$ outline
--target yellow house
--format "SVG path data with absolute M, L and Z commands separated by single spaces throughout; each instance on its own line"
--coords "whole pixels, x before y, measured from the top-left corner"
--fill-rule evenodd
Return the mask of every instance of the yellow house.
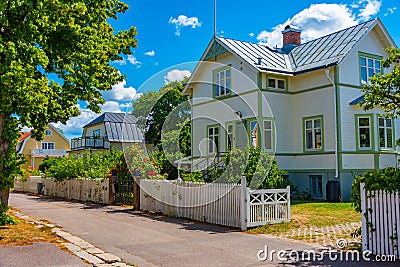
M 48 125 L 45 134 L 44 139 L 40 141 L 35 140 L 31 136 L 31 132 L 22 132 L 19 143 L 17 146 L 17 153 L 23 155 L 27 160 L 25 164 L 20 167 L 26 168 L 30 167 L 37 168 L 43 161 L 46 156 L 53 157 L 59 157 L 66 156 L 68 151 L 70 150 L 70 144 L 69 140 L 52 125 Z

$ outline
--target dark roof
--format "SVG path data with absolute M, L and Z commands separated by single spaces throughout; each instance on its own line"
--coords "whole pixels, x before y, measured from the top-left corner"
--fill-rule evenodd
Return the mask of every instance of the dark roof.
M 137 118 L 132 115 L 124 113 L 116 113 L 106 112 L 101 115 L 92 121 L 88 124 L 83 127 L 91 126 L 97 124 L 104 123 L 106 134 L 108 141 L 113 142 L 144 142 L 144 138 L 141 130 L 136 126 Z
M 365 99 L 363 94 L 362 96 L 359 97 L 350 102 L 349 105 L 358 105 L 360 103 L 365 103 Z
M 335 65 L 339 63 L 362 37 L 364 36 L 375 26 L 379 18 L 357 25 L 348 28 L 316 39 L 297 46 L 288 54 L 280 49 L 274 49 L 262 44 L 257 44 L 220 37 L 216 37 L 216 40 L 228 50 L 234 53 L 260 71 L 270 71 L 284 73 L 296 74 L 316 69 L 323 68 Z M 258 58 L 261 58 L 261 64 L 258 64 Z
M 104 113 L 83 127 L 86 127 L 100 123 L 104 122 L 121 123 L 135 123 L 137 122 L 137 118 L 130 114 L 124 113 L 118 113 L 106 112 Z

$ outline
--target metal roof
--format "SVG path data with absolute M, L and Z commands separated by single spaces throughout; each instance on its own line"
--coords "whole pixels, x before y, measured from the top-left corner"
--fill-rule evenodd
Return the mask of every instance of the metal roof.
M 130 114 L 124 113 L 120 113 L 106 112 L 104 113 L 83 127 L 86 127 L 100 123 L 104 122 L 121 123 L 135 123 L 137 122 L 137 118 Z
M 358 105 L 360 103 L 365 103 L 365 99 L 363 94 L 362 96 L 359 97 L 350 102 L 349 105 Z
M 353 26 L 343 30 L 324 36 L 297 46 L 288 54 L 280 49 L 273 49 L 263 44 L 257 44 L 230 39 L 222 37 L 216 37 L 216 40 L 229 51 L 232 52 L 260 71 L 268 71 L 292 74 L 295 75 L 304 72 L 335 65 L 339 63 L 362 37 L 365 36 L 375 25 L 379 20 L 378 18 L 358 25 Z M 258 58 L 261 58 L 261 64 L 259 64 Z
M 130 114 L 122 113 L 117 113 L 105 112 L 85 126 L 86 127 L 97 124 L 104 123 L 106 134 L 108 141 L 113 142 L 144 142 L 144 138 L 141 130 L 136 126 L 137 118 Z

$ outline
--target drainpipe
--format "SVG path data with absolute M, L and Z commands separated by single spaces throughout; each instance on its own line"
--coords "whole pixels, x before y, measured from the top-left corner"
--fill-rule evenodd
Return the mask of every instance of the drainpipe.
M 331 78 L 329 75 L 330 71 L 329 69 L 325 69 L 325 75 L 332 85 L 334 89 L 334 126 L 335 146 L 335 178 L 338 179 L 339 177 L 339 170 L 338 151 L 338 136 L 337 119 L 338 121 L 337 114 L 337 107 L 336 103 L 337 97 L 337 88 L 335 83 Z

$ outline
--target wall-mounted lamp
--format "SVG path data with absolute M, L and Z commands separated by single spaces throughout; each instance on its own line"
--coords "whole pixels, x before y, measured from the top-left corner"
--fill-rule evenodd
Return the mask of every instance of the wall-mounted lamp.
M 235 115 L 239 117 L 240 118 L 242 118 L 242 115 L 241 111 L 235 111 L 234 114 Z

